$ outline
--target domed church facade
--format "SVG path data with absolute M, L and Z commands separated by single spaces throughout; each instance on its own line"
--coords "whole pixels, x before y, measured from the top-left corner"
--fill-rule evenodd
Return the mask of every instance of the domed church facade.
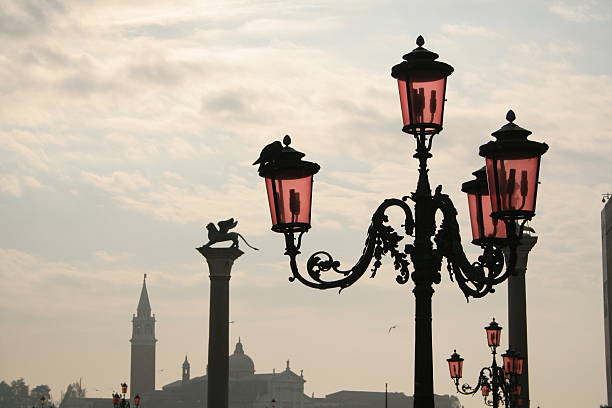
M 313 399 L 304 394 L 304 379 L 302 373 L 298 374 L 292 371 L 288 360 L 285 370 L 281 372 L 263 373 L 256 373 L 253 359 L 245 353 L 243 344 L 239 338 L 233 354 L 229 356 L 229 408 L 269 408 L 272 399 L 276 400 L 276 406 L 286 408 L 313 408 Z M 191 408 L 206 406 L 207 396 L 207 375 L 191 378 L 186 377 L 186 369 L 189 365 L 187 357 L 183 363 L 183 378 L 166 385 L 159 391 L 143 396 L 143 403 L 146 396 L 155 407 L 163 407 L 167 406 Z
M 229 356 L 229 374 L 230 378 L 240 378 L 249 376 L 255 374 L 255 370 L 253 360 L 247 355 L 244 352 L 243 346 L 240 337 L 235 347 L 234 353 Z

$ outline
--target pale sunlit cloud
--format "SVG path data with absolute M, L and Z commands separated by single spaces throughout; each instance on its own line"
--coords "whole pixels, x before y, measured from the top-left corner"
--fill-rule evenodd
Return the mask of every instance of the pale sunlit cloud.
M 590 0 L 577 2 L 557 1 L 549 7 L 550 12 L 566 20 L 574 22 L 583 23 L 591 21 L 600 21 L 609 20 L 611 16 L 609 12 L 602 10 L 601 5 L 607 3 L 604 1 L 602 2 Z
M 443 24 L 442 27 L 442 31 L 446 34 L 450 36 L 482 37 L 498 37 L 501 35 L 499 33 L 494 31 L 489 28 L 482 26 L 471 25 L 463 24 Z

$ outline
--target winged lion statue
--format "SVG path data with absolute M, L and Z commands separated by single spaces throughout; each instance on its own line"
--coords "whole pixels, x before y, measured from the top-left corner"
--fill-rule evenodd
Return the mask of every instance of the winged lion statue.
M 229 219 L 217 222 L 217 225 L 211 222 L 207 224 L 206 228 L 208 232 L 208 236 L 209 242 L 203 245 L 203 247 L 210 247 L 216 243 L 228 241 L 232 241 L 231 247 L 239 248 L 239 242 L 238 238 L 242 239 L 246 245 L 255 250 L 259 249 L 250 245 L 242 235 L 237 232 L 230 232 L 230 230 L 237 226 L 238 221 L 233 218 Z

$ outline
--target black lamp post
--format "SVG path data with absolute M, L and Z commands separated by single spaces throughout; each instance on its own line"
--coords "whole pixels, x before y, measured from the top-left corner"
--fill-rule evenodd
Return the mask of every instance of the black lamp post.
M 40 404 L 40 408 L 53 408 L 55 407 L 54 404 L 47 400 L 45 396 L 41 396 L 40 401 L 39 399 Z M 34 408 L 33 406 L 32 408 Z
M 125 382 L 121 384 L 121 395 L 115 392 L 112 396 L 112 401 L 114 408 L 130 408 L 130 403 L 128 399 L 126 399 L 127 389 L 128 391 L 128 386 Z M 133 398 L 134 405 L 138 408 L 141 402 L 141 399 L 138 394 Z
M 503 363 L 501 367 L 497 365 L 496 356 L 496 350 L 500 343 L 501 333 L 502 327 L 497 324 L 494 318 L 489 326 L 485 327 L 487 335 L 487 342 L 493 356 L 491 366 L 482 368 L 479 375 L 477 384 L 473 387 L 468 384 L 463 384 L 459 387 L 459 381 L 462 377 L 463 361 L 465 360 L 455 351 L 447 361 L 449 365 L 450 376 L 454 382 L 457 390 L 460 394 L 467 395 L 472 395 L 480 391 L 485 400 L 485 404 L 498 408 L 501 402 L 508 408 L 514 408 L 516 400 L 521 393 L 521 386 L 518 382 L 518 378 L 523 374 L 523 359 L 521 355 L 510 348 L 502 355 Z
M 306 264 L 307 276 L 300 273 L 296 259 L 299 253 L 303 234 L 310 230 L 313 176 L 321 169 L 318 164 L 302 160 L 305 155 L 290 147 L 291 139 L 286 135 L 282 144 L 277 141 L 265 146 L 257 162 L 259 175 L 265 179 L 273 231 L 285 234 L 285 254 L 289 256 L 292 275 L 289 279 L 317 289 L 346 288 L 363 276 L 374 259 L 371 271 L 372 278 L 381 265 L 382 256 L 388 254 L 393 257 L 395 270 L 399 271 L 396 281 L 403 285 L 412 277 L 416 304 L 415 335 L 414 402 L 416 408 L 434 408 L 431 309 L 433 286 L 441 281 L 442 259 L 446 258 L 450 279 L 455 279 L 466 297 L 480 298 L 493 291 L 493 286 L 505 280 L 516 264 L 516 247 L 525 222 L 534 216 L 540 156 L 549 148 L 546 144 L 527 140 L 528 131 L 514 124 L 514 114 L 511 110 L 507 116 L 509 123 L 493 134 L 497 139 L 480 147 L 480 155 L 486 158 L 486 176 L 481 172 L 476 186 L 464 185 L 464 191 L 468 194 L 475 244 L 483 248 L 483 253 L 474 264 L 468 260 L 462 248 L 455 206 L 439 185 L 432 194 L 428 177 L 427 161 L 431 156 L 432 138 L 442 130 L 446 82 L 453 69 L 450 65 L 437 61 L 438 55 L 423 48 L 424 40 L 419 36 L 416 49 L 403 56 L 404 61 L 392 68 L 392 75 L 398 81 L 404 132 L 413 135 L 416 141 L 415 157 L 419 163 L 419 175 L 415 193 L 399 198 L 386 199 L 373 214 L 362 255 L 353 267 L 343 270 L 327 251 L 319 251 L 310 256 Z M 414 237 L 413 243 L 400 247 L 399 243 L 404 238 L 389 225 L 386 210 L 395 205 L 405 212 L 404 234 Z M 502 248 L 510 245 L 509 261 L 505 272 Z M 341 276 L 337 279 L 323 279 L 322 273 L 332 270 Z M 437 229 L 435 217 L 440 210 L 443 220 Z M 408 199 L 414 203 L 414 216 L 408 203 Z M 408 270 L 411 262 L 414 271 Z

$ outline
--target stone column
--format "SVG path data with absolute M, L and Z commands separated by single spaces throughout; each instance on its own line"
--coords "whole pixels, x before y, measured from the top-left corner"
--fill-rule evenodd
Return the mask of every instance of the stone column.
M 535 245 L 537 241 L 537 237 L 534 230 L 529 227 L 525 227 L 524 233 L 517 250 L 517 260 L 515 274 L 508 277 L 508 320 L 509 346 L 523 355 L 524 359 L 523 373 L 518 382 L 521 386 L 522 390 L 520 397 L 522 405 L 517 404 L 518 407 L 524 407 L 528 408 L 530 406 L 529 393 L 529 369 L 527 325 L 526 291 L 525 276 L 529 252 Z
M 228 397 L 229 365 L 228 361 L 229 351 L 229 281 L 233 262 L 244 253 L 236 247 L 224 248 L 213 248 L 204 246 L 196 249 L 206 258 L 209 268 L 211 285 L 210 286 L 209 331 L 208 358 L 208 377 L 207 408 L 228 408 Z

